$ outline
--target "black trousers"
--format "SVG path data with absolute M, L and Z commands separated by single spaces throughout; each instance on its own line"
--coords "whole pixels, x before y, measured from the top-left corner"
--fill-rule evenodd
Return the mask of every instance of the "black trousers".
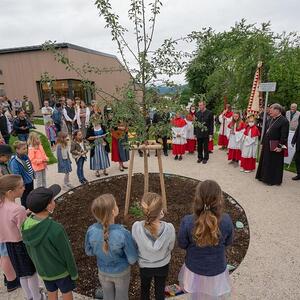
M 198 157 L 198 159 L 203 159 L 208 160 L 209 158 L 209 153 L 208 149 L 209 137 L 204 137 L 206 138 L 197 138 Z
M 300 177 L 300 151 L 296 151 L 295 154 L 294 158 L 295 160 L 296 168 L 298 177 L 299 175 Z
M 150 289 L 152 280 L 154 277 L 154 280 L 155 300 L 164 300 L 165 298 L 165 294 L 164 294 L 166 279 L 168 275 L 168 273 L 169 265 L 165 265 L 165 266 L 157 268 L 140 268 L 141 290 L 141 295 L 140 299 L 143 300 L 150 300 Z
M 34 185 L 33 180 L 31 183 L 25 184 L 25 189 L 22 195 L 21 200 L 21 205 L 25 207 L 27 210 L 27 206 L 26 203 L 27 197 L 32 190 L 34 189 Z

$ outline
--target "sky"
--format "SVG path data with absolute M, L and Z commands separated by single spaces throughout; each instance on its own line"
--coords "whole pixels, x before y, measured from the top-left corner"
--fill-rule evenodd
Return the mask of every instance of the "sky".
M 99 15 L 93 0 L 0 0 L 0 49 L 24 46 L 38 45 L 47 40 L 66 42 L 112 54 L 118 56 L 117 47 L 111 39 L 109 30 L 104 28 L 105 22 Z M 176 38 L 184 36 L 194 30 L 200 30 L 204 27 L 211 27 L 217 31 L 223 31 L 228 29 L 244 17 L 250 23 L 259 23 L 271 21 L 273 31 L 277 32 L 288 31 L 300 31 L 300 20 L 299 16 L 300 6 L 300 0 L 211 0 L 207 1 L 195 0 L 161 0 L 163 4 L 158 20 L 153 45 L 153 49 L 159 46 L 165 38 Z M 126 26 L 130 26 L 127 16 L 128 5 L 131 0 L 111 0 L 112 5 L 120 16 L 121 23 Z M 131 43 L 135 42 L 133 36 L 129 35 L 127 40 Z M 194 45 L 184 45 L 190 51 L 194 50 Z M 179 81 L 183 81 L 184 76 L 179 76 Z

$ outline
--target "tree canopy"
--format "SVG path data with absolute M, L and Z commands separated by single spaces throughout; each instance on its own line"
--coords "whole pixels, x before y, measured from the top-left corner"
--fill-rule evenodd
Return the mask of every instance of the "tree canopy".
M 300 103 L 299 87 L 300 83 L 299 72 L 300 63 L 299 36 L 294 33 L 287 34 L 285 33 L 279 35 L 271 31 L 271 23 L 264 23 L 259 26 L 253 24 L 249 24 L 243 19 L 228 30 L 223 32 L 215 32 L 212 28 L 204 29 L 197 34 L 197 49 L 194 57 L 190 62 L 187 68 L 186 77 L 192 92 L 196 94 L 205 94 L 209 107 L 217 111 L 222 110 L 224 96 L 226 96 L 231 104 L 237 109 L 246 109 L 250 95 L 254 74 L 259 61 L 263 61 L 262 77 L 262 81 L 276 81 L 278 87 L 276 93 L 272 94 L 271 101 L 280 103 L 287 106 L 292 102 L 296 102 Z

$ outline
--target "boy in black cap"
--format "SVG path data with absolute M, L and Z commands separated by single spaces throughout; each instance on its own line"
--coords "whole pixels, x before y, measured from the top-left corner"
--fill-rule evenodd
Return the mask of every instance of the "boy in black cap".
M 69 240 L 62 225 L 54 221 L 49 215 L 53 213 L 55 206 L 54 198 L 61 190 L 60 185 L 54 184 L 48 188 L 40 187 L 30 192 L 27 199 L 27 207 L 33 214 L 25 220 L 22 226 L 22 233 L 23 241 L 39 275 L 43 280 L 47 290 L 49 299 L 58 299 L 58 289 L 60 290 L 65 300 L 69 299 L 73 299 L 72 292 L 75 287 L 75 281 L 78 276 L 76 264 L 74 259 Z
M 9 169 L 7 164 L 9 160 L 13 153 L 11 148 L 9 145 L 3 144 L 4 145 L 0 145 L 0 176 L 9 174 L 11 173 Z

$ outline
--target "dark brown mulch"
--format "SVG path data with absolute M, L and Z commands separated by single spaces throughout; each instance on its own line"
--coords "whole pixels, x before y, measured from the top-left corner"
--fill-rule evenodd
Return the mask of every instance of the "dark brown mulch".
M 121 175 L 92 182 L 91 185 L 82 186 L 75 189 L 70 194 L 66 193 L 60 197 L 53 217 L 59 222 L 63 224 L 69 236 L 79 271 L 79 279 L 77 283 L 77 292 L 84 295 L 90 296 L 94 296 L 95 290 L 99 285 L 97 274 L 97 270 L 96 259 L 86 256 L 84 252 L 84 239 L 88 227 L 95 222 L 90 211 L 90 207 L 92 200 L 101 194 L 106 193 L 111 193 L 116 197 L 120 212 L 117 222 L 122 223 L 123 221 L 124 204 L 126 191 L 127 175 Z M 174 224 L 176 231 L 178 231 L 180 221 L 184 215 L 191 213 L 192 202 L 194 191 L 198 181 L 193 179 L 174 175 L 165 174 L 165 181 L 168 205 L 168 213 L 165 220 Z M 240 264 L 246 254 L 249 243 L 249 230 L 247 218 L 244 211 L 237 202 L 224 192 L 225 198 L 225 211 L 230 214 L 234 224 L 240 220 L 244 225 L 244 229 L 236 229 L 234 241 L 233 245 L 227 249 L 227 257 L 228 263 L 236 267 Z M 177 283 L 177 279 L 178 273 L 184 261 L 184 251 L 175 246 L 172 256 L 170 267 L 168 282 L 170 284 Z M 136 174 L 133 178 L 131 204 L 136 201 L 140 201 L 143 191 L 143 174 Z M 132 300 L 139 299 L 139 276 L 138 267 L 135 265 L 132 269 L 131 275 L 130 296 Z M 160 193 L 160 186 L 158 174 L 150 174 L 150 191 Z M 128 224 L 129 230 L 134 222 L 140 218 L 130 216 Z

